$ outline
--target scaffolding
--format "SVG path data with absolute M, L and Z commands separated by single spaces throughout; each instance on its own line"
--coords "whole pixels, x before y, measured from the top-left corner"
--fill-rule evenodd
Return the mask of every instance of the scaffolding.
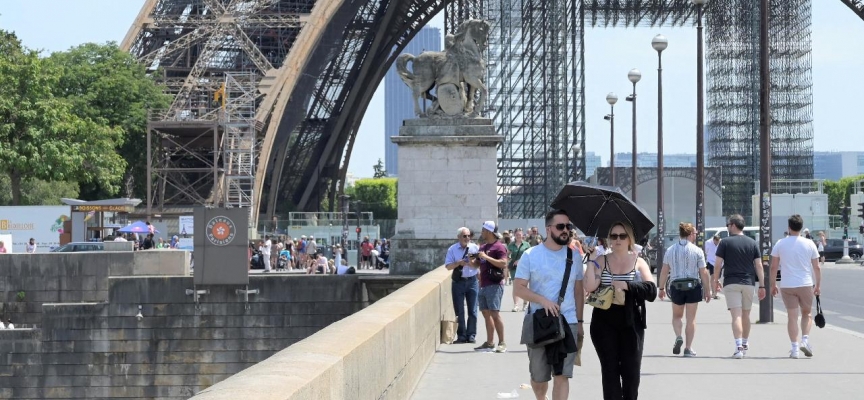
M 687 26 L 695 23 L 695 9 L 690 0 L 488 0 L 474 4 L 456 0 L 447 10 L 445 21 L 475 14 L 479 10 L 492 24 L 489 51 L 490 113 L 500 134 L 505 138 L 498 155 L 498 189 L 500 218 L 536 218 L 543 215 L 559 189 L 569 180 L 585 179 L 585 104 L 584 93 L 585 29 L 590 27 Z M 758 25 L 759 17 L 758 2 L 750 0 L 713 0 L 706 5 L 707 79 L 707 122 L 708 165 L 722 168 L 724 213 L 751 214 L 750 193 L 752 182 L 758 178 L 759 166 L 758 128 Z M 772 175 L 778 179 L 811 179 L 813 175 L 812 145 L 813 141 L 810 48 L 810 0 L 771 0 L 772 136 Z M 858 5 L 861 0 L 841 0 Z
M 251 215 L 254 202 L 254 190 L 257 156 L 260 145 L 258 137 L 259 125 L 255 119 L 256 111 L 257 84 L 255 73 L 227 73 L 225 81 L 224 91 L 223 120 L 221 124 L 224 131 L 222 149 L 225 162 L 223 177 L 224 198 L 223 203 L 225 207 L 245 207 L 250 209 L 250 222 L 256 220 L 255 216 Z

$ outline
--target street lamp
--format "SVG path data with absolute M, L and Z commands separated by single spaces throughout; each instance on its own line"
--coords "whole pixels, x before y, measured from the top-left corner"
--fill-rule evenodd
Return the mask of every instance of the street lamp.
M 637 201 L 637 153 L 636 104 L 636 85 L 641 79 L 641 72 L 635 68 L 628 72 L 628 79 L 633 83 L 633 91 L 631 95 L 627 96 L 626 100 L 632 102 L 632 155 L 631 198 L 635 204 Z
M 652 46 L 658 53 L 658 127 L 657 138 L 658 142 L 657 161 L 657 229 L 658 242 L 657 263 L 656 265 L 658 271 L 663 264 L 665 227 L 664 202 L 664 190 L 663 143 L 663 139 L 662 80 L 662 53 L 668 46 L 668 39 L 664 36 L 658 33 L 652 40 Z
M 701 247 L 704 242 L 704 169 L 705 165 L 704 146 L 704 74 L 703 57 L 704 53 L 703 40 L 703 9 L 708 0 L 691 0 L 697 9 L 697 142 L 696 157 L 697 161 L 696 172 L 696 228 L 698 233 L 697 244 Z
M 610 178 L 611 182 L 610 186 L 615 186 L 615 174 L 614 155 L 615 157 L 614 148 L 614 106 L 618 100 L 618 96 L 611 92 L 606 96 L 606 100 L 610 105 L 610 114 L 607 114 L 604 118 L 605 120 L 610 121 Z

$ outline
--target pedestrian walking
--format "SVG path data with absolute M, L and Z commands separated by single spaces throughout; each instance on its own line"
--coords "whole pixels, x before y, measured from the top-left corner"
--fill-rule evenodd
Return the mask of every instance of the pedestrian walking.
M 726 227 L 730 235 L 721 241 L 716 252 L 716 261 L 714 277 L 714 285 L 718 291 L 722 290 L 726 299 L 726 304 L 732 318 L 732 330 L 735 341 L 735 351 L 732 358 L 739 359 L 744 358 L 750 349 L 749 337 L 751 325 L 750 314 L 754 299 L 754 285 L 759 284 L 757 295 L 760 301 L 766 296 L 764 273 L 760 258 L 759 248 L 757 242 L 743 233 L 745 225 L 743 217 L 739 213 L 729 217 Z M 721 270 L 723 279 L 721 286 L 720 278 Z
M 483 242 L 472 262 L 480 269 L 480 289 L 478 297 L 478 305 L 484 319 L 487 336 L 487 340 L 481 345 L 474 349 L 478 351 L 494 350 L 499 353 L 506 352 L 507 348 L 504 335 L 504 327 L 500 312 L 504 288 L 504 270 L 507 264 L 507 258 L 506 249 L 499 239 L 496 225 L 494 221 L 485 221 L 480 235 Z M 498 346 L 493 345 L 494 335 L 497 331 L 499 341 Z
M 791 343 L 790 358 L 799 358 L 799 351 L 809 357 L 813 357 L 813 352 L 809 342 L 809 334 L 812 327 L 812 321 L 811 314 L 814 296 L 820 294 L 821 276 L 821 268 L 819 263 L 820 255 L 813 240 L 802 237 L 800 233 L 803 226 L 803 218 L 797 214 L 791 216 L 788 220 L 789 236 L 777 242 L 772 250 L 771 270 L 770 275 L 772 282 L 772 296 L 782 295 L 782 299 L 786 309 L 787 317 L 787 330 Z M 778 289 L 776 276 L 779 269 L 783 278 Z M 801 342 L 798 341 L 799 312 L 800 318 Z
M 644 332 L 647 327 L 647 317 L 645 301 L 654 301 L 657 295 L 657 288 L 646 261 L 633 252 L 635 241 L 632 227 L 626 223 L 618 222 L 612 225 L 608 235 L 609 250 L 595 260 L 590 261 L 584 277 L 584 289 L 591 292 L 602 286 L 612 286 L 625 295 L 624 305 L 613 304 L 607 309 L 594 308 L 591 321 L 590 335 L 600 361 L 604 400 L 634 400 L 638 398 L 644 337 Z
M 672 311 L 672 326 L 676 337 L 672 351 L 674 355 L 681 354 L 681 348 L 684 344 L 683 357 L 695 357 L 696 353 L 693 349 L 692 344 L 694 340 L 696 328 L 696 316 L 699 302 L 703 299 L 707 302 L 711 300 L 710 280 L 704 255 L 701 249 L 694 244 L 698 233 L 691 223 L 679 223 L 679 241 L 668 248 L 665 253 L 663 265 L 658 279 L 660 283 L 658 291 L 661 299 L 666 297 L 665 289 L 667 280 L 671 279 L 669 297 L 673 304 Z M 682 337 L 682 324 L 686 312 L 686 326 L 684 330 L 686 341 Z
M 574 338 L 584 336 L 582 321 L 584 305 L 582 268 L 571 268 L 563 299 L 559 307 L 558 301 L 565 273 L 570 233 L 575 230 L 564 210 L 557 210 L 546 214 L 546 240 L 539 245 L 529 248 L 521 256 L 519 267 L 515 271 L 514 292 L 520 297 L 530 302 L 526 312 L 545 312 L 563 316 Z M 527 347 L 532 390 L 537 400 L 545 400 L 549 381 L 553 381 L 552 400 L 567 399 L 569 395 L 569 379 L 573 377 L 574 362 L 577 352 L 568 352 L 561 362 L 550 363 L 547 357 L 547 347 Z M 517 230 L 517 241 L 522 232 Z M 571 260 L 574 251 L 570 250 Z
M 468 343 L 475 343 L 477 319 L 477 302 L 479 290 L 478 281 L 478 268 L 471 263 L 469 256 L 476 255 L 479 251 L 478 246 L 471 242 L 472 234 L 468 228 L 462 227 L 457 230 L 457 242 L 448 249 L 445 260 L 445 267 L 449 270 L 453 271 L 451 289 L 454 309 L 457 321 L 457 339 L 453 344 Z
M 715 233 L 711 240 L 705 242 L 705 248 L 706 268 L 709 274 L 709 277 L 713 277 L 715 269 L 716 261 L 716 251 L 719 244 L 722 240 L 719 233 Z M 715 286 L 709 284 L 713 300 L 719 298 L 718 293 Z
M 510 276 L 515 280 L 516 276 L 516 272 L 521 258 L 527 250 L 531 248 L 530 244 L 524 239 L 524 234 L 522 228 L 516 228 L 513 236 L 514 240 L 508 244 L 508 268 L 510 272 Z M 513 291 L 513 302 L 514 306 L 512 311 L 516 312 L 520 311 L 520 300 L 515 289 Z M 526 301 L 521 308 L 525 308 L 527 301 Z

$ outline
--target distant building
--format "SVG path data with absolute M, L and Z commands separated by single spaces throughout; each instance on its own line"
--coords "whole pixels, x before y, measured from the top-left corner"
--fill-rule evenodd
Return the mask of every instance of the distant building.
M 691 168 L 696 166 L 696 154 L 664 154 L 664 167 L 672 167 Z M 637 164 L 639 168 L 657 167 L 657 153 L 637 153 Z M 615 158 L 615 167 L 632 167 L 632 153 L 616 153 Z
M 586 165 L 586 179 L 592 176 L 597 168 L 602 166 L 602 160 L 600 156 L 593 152 L 586 152 L 585 167 Z
M 864 152 L 847 152 L 814 152 L 814 178 L 819 179 L 838 180 L 844 177 L 854 176 L 864 174 Z
M 385 166 L 388 176 L 398 176 L 398 165 L 397 146 L 389 140 L 393 136 L 398 136 L 399 129 L 404 119 L 415 118 L 411 92 L 398 75 L 394 64 L 387 73 L 384 80 L 385 88 Z M 440 51 L 442 45 L 441 32 L 439 28 L 423 27 L 402 52 L 417 55 L 425 51 Z

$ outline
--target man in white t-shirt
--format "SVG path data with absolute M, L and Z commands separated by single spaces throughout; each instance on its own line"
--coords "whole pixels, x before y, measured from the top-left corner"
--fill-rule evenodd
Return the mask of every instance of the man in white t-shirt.
M 264 273 L 269 273 L 271 270 L 271 256 L 272 252 L 271 250 L 272 242 L 269 235 L 265 235 L 265 241 L 261 248 L 262 257 L 264 262 Z
M 721 240 L 719 233 L 717 233 L 709 240 L 705 242 L 704 247 L 705 249 L 706 267 L 710 275 L 710 276 L 714 276 L 714 266 L 716 262 L 716 252 Z M 711 289 L 712 297 L 717 300 L 718 294 L 714 285 L 710 285 Z
M 773 297 L 780 293 L 787 311 L 788 320 L 787 329 L 791 344 L 790 358 L 798 358 L 800 349 L 807 357 L 813 357 L 812 349 L 809 343 L 809 335 L 812 325 L 811 313 L 814 295 L 820 295 L 821 273 L 818 250 L 813 241 L 800 235 L 803 225 L 802 216 L 795 214 L 788 219 L 789 236 L 777 242 L 773 248 L 770 276 Z M 799 344 L 798 339 L 798 324 L 799 308 L 801 317 L 800 323 L 802 338 Z M 777 274 L 778 268 L 781 272 L 782 278 L 779 290 L 777 286 Z
M 565 291 L 563 302 L 559 305 L 558 300 L 565 273 L 570 234 L 574 229 L 567 214 L 561 209 L 546 214 L 546 239 L 541 243 L 525 251 L 520 259 L 513 285 L 516 296 L 530 302 L 528 313 L 537 311 L 563 315 L 568 324 L 574 339 L 584 335 L 582 315 L 584 306 L 583 271 L 579 263 L 573 263 Z M 536 398 L 543 399 L 547 393 L 549 380 L 553 380 L 553 395 L 555 399 L 566 399 L 569 394 L 569 378 L 572 378 L 576 352 L 568 352 L 562 365 L 553 365 L 547 362 L 546 349 L 542 347 L 528 347 L 529 369 L 532 389 Z M 570 250 L 574 257 L 578 257 L 578 252 Z

